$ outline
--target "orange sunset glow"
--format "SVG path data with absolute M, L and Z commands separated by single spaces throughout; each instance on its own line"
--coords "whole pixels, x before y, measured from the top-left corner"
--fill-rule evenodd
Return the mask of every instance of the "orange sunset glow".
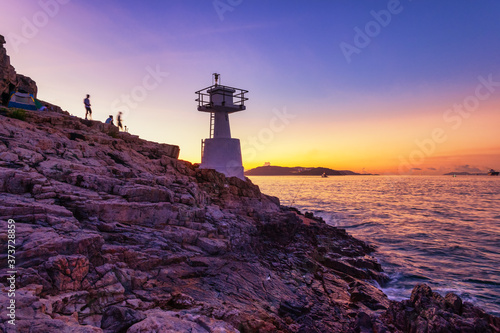
M 59 105 L 74 115 L 82 116 L 82 99 L 86 93 L 91 94 L 96 118 L 104 120 L 110 114 L 121 110 L 130 131 L 145 139 L 180 145 L 180 158 L 196 163 L 200 162 L 200 140 L 208 136 L 209 121 L 205 114 L 196 111 L 194 91 L 210 84 L 210 74 L 216 71 L 222 74 L 223 83 L 242 87 L 249 90 L 246 112 L 231 116 L 232 136 L 241 139 L 244 168 L 248 169 L 268 163 L 281 166 L 316 166 L 384 174 L 412 173 L 435 174 L 460 170 L 465 165 L 485 172 L 490 168 L 499 168 L 500 75 L 496 61 L 500 52 L 500 46 L 493 31 L 498 31 L 498 24 L 491 11 L 478 8 L 477 12 L 440 4 L 422 25 L 419 19 L 427 10 L 425 3 L 402 3 L 388 25 L 356 52 L 345 46 L 363 42 L 353 29 L 372 21 L 371 4 L 366 3 L 366 9 L 331 4 L 321 11 L 312 7 L 301 10 L 284 5 L 242 4 L 219 17 L 213 7 L 164 9 L 162 20 L 148 19 L 152 14 L 148 9 L 134 6 L 88 3 L 73 1 L 61 5 L 57 14 L 39 28 L 28 18 L 45 9 L 34 1 L 22 0 L 7 4 L 9 15 L 3 10 L 0 29 L 6 37 L 6 47 L 18 72 L 28 72 L 39 85 L 39 97 Z M 444 132 L 438 142 L 426 145 L 436 127 Z M 466 15 L 477 24 L 463 26 L 461 19 Z M 225 40 L 239 35 L 230 46 Z M 109 18 L 119 11 L 120 21 Z M 182 16 L 193 18 L 187 25 Z M 144 82 L 151 88 L 141 92 Z M 446 20 L 447 29 L 442 29 L 442 20 Z M 130 29 L 136 23 L 140 28 Z

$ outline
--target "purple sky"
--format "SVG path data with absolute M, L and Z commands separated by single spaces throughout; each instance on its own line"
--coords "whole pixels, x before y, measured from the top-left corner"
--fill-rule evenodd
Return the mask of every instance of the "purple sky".
M 17 71 L 32 77 L 38 84 L 40 98 L 60 105 L 74 115 L 84 116 L 82 100 L 86 93 L 90 93 L 95 118 L 102 120 L 122 109 L 130 131 L 147 139 L 181 145 L 181 158 L 196 162 L 200 160 L 200 140 L 208 135 L 208 115 L 197 112 L 194 91 L 210 85 L 212 72 L 222 73 L 222 83 L 250 90 L 247 111 L 231 116 L 233 136 L 241 138 L 244 166 L 253 167 L 268 161 L 276 165 L 322 166 L 359 171 L 390 172 L 412 168 L 432 173 L 454 170 L 467 165 L 471 168 L 500 168 L 500 135 L 498 129 L 500 116 L 500 76 L 500 1 L 432 1 L 428 0 L 374 1 L 261 1 L 252 0 L 188 1 L 146 1 L 18 0 L 4 4 L 0 17 L 0 33 L 6 37 L 8 54 Z M 457 111 L 466 103 L 472 103 L 471 111 Z M 433 137 L 434 129 L 442 129 L 442 135 Z M 477 89 L 483 92 L 482 99 L 475 98 Z M 490 79 L 490 90 L 482 83 Z

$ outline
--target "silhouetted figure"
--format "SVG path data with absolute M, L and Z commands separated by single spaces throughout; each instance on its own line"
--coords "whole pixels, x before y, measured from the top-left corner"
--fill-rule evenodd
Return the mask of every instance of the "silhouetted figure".
M 107 120 L 104 122 L 107 124 L 109 124 L 114 125 L 113 120 L 113 116 L 111 115 L 110 114 L 108 119 L 107 117 Z
M 118 114 L 117 119 L 117 125 L 120 130 L 123 130 L 122 120 L 121 117 L 122 113 L 121 110 Z
M 87 93 L 86 97 L 83 102 L 84 102 L 85 107 L 86 111 L 85 118 L 86 120 L 88 115 L 89 115 L 91 120 L 92 118 L 92 113 L 90 101 L 89 99 L 90 95 L 88 94 Z

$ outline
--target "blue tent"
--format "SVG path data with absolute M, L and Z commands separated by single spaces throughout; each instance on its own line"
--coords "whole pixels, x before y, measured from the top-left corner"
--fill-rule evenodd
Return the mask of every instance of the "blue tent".
M 14 92 L 13 94 L 12 92 L 8 105 L 8 107 L 25 109 L 26 110 L 37 110 L 37 105 L 36 107 L 34 96 L 30 94 L 26 93 L 18 92 Z

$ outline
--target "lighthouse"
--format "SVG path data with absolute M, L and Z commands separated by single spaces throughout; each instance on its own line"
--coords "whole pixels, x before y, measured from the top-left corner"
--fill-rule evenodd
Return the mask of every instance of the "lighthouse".
M 242 163 L 241 150 L 239 139 L 232 138 L 230 129 L 229 114 L 245 110 L 245 101 L 249 99 L 244 96 L 249 91 L 233 87 L 220 85 L 220 74 L 214 73 L 213 78 L 212 85 L 196 92 L 198 105 L 198 111 L 210 113 L 210 125 L 209 138 L 202 140 L 201 149 L 201 161 L 200 168 L 207 169 L 214 169 L 219 172 L 223 173 L 228 177 L 237 177 L 245 181 L 244 171 Z

